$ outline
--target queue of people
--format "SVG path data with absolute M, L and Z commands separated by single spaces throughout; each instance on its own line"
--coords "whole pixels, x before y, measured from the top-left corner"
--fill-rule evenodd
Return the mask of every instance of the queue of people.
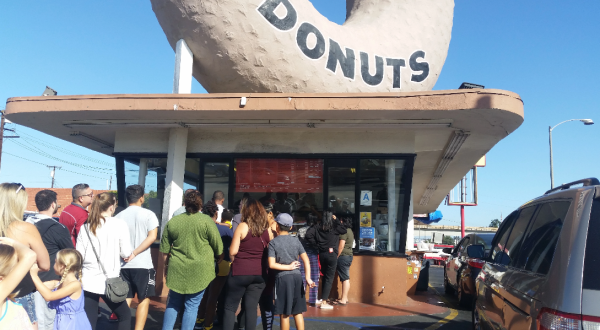
M 281 329 L 290 329 L 290 318 L 294 319 L 297 329 L 304 329 L 303 313 L 307 311 L 307 304 L 325 309 L 347 305 L 350 286 L 349 269 L 352 262 L 353 235 L 351 218 L 337 219 L 331 212 L 324 212 L 323 217 L 312 217 L 315 221 L 292 237 L 293 219 L 289 213 L 280 213 L 271 200 L 259 201 L 246 196 L 239 202 L 240 212 L 237 216 L 223 207 L 224 193 L 216 190 L 211 201 L 204 203 L 198 191 L 190 189 L 185 192 L 183 205 L 165 225 L 160 240 L 166 280 L 169 290 L 162 330 L 172 330 L 179 319 L 182 330 L 202 329 L 211 330 L 217 322 L 226 330 L 233 330 L 237 321 L 238 328 L 256 329 L 258 307 L 261 312 L 263 329 L 271 329 L 276 315 L 280 318 Z M 29 329 L 97 329 L 100 297 L 115 315 L 120 330 L 132 328 L 130 308 L 133 298 L 137 297 L 135 330 L 143 329 L 148 317 L 150 297 L 155 296 L 156 271 L 150 253 L 150 247 L 157 239 L 159 222 L 154 212 L 144 208 L 144 187 L 137 185 L 127 186 L 125 194 L 129 206 L 115 215 L 117 200 L 114 194 L 107 192 L 95 195 L 87 184 L 79 184 L 72 188 L 73 203 L 63 210 L 58 221 L 53 218 L 59 208 L 56 193 L 50 190 L 42 190 L 35 195 L 35 203 L 39 213 L 22 221 L 27 201 L 25 187 L 17 183 L 2 183 L 0 189 L 0 314 L 0 328 Z M 328 300 L 336 271 L 342 284 L 342 294 L 338 300 Z M 316 296 L 321 283 L 321 297 Z M 235 316 L 241 304 L 241 312 Z

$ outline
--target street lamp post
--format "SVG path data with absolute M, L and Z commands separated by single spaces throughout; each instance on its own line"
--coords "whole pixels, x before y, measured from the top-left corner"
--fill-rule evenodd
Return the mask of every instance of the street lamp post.
M 551 189 L 554 189 L 553 166 L 553 159 L 552 138 L 552 131 L 558 126 L 564 123 L 574 121 L 580 121 L 586 125 L 593 125 L 594 123 L 592 119 L 572 119 L 561 122 L 553 127 L 549 127 L 549 135 L 550 157 L 550 171 L 551 185 Z

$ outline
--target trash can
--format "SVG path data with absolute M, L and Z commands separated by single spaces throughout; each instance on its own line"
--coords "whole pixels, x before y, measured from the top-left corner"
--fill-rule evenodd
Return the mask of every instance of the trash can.
M 419 278 L 418 278 L 416 290 L 419 291 L 426 291 L 428 290 L 429 282 L 429 274 L 430 262 L 431 261 L 427 260 L 423 262 L 423 266 L 421 270 Z

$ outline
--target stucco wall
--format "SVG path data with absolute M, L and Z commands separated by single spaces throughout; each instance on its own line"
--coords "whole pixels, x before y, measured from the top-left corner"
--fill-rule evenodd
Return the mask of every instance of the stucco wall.
M 219 130 L 211 129 L 189 128 L 187 153 L 330 153 L 415 153 L 415 132 L 410 130 L 393 130 L 385 129 L 377 130 L 345 129 L 317 129 L 309 130 L 303 129 L 261 128 L 225 129 Z M 168 131 L 158 129 L 120 131 L 116 133 L 115 152 L 140 153 L 145 152 L 166 153 L 168 148 Z

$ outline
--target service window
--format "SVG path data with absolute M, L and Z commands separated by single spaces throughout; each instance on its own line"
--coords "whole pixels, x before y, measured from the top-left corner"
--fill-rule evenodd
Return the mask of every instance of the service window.
M 568 201 L 557 201 L 544 204 L 539 206 L 539 210 L 534 219 L 526 237 L 523 241 L 522 246 L 522 252 L 518 260 L 514 265 L 519 268 L 541 274 L 547 274 L 551 264 L 555 250 L 565 218 L 571 203 Z
M 512 229 L 509 237 L 506 244 L 506 256 L 500 263 L 504 265 L 510 265 L 517 260 L 525 234 L 531 219 L 535 212 L 537 206 L 531 206 L 521 210 L 517 219 Z

